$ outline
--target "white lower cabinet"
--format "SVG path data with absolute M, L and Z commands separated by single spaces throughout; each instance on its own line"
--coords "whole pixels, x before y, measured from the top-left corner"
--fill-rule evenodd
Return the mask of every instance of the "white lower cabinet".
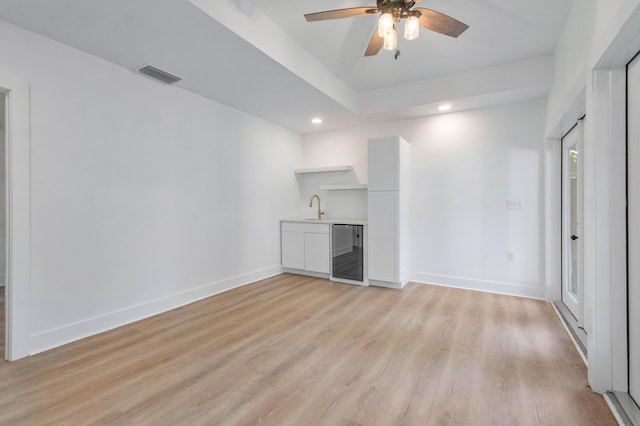
M 399 282 L 398 241 L 398 191 L 381 191 L 379 192 L 370 192 L 368 200 L 369 204 L 369 224 L 370 228 L 369 235 L 369 279 L 393 282 Z
M 319 273 L 330 274 L 330 239 L 329 235 L 330 225 L 326 224 L 300 223 L 292 222 L 282 222 L 281 227 L 281 236 L 282 266 L 286 268 Z
M 396 255 L 397 251 L 397 242 L 395 238 L 370 237 L 369 248 L 369 260 L 370 264 L 369 271 L 369 279 L 391 282 L 399 281 Z
M 330 242 L 328 233 L 312 233 L 306 232 L 304 235 L 304 269 L 308 271 L 326 273 L 330 273 L 330 261 L 329 257 L 330 253 Z
M 299 269 L 305 269 L 305 247 L 304 234 L 301 232 L 290 232 L 282 231 L 281 241 L 282 251 L 282 266 L 286 268 Z

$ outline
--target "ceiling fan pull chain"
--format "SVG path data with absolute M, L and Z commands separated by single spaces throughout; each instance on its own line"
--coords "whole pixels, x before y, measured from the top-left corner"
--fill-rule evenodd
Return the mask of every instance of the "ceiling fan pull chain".
M 401 51 L 400 53 L 400 50 L 396 50 L 395 55 L 395 60 L 397 60 L 400 55 Z

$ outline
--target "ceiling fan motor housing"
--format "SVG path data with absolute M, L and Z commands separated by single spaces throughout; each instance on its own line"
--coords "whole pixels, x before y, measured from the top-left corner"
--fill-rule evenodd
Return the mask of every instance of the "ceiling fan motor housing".
M 389 7 L 400 7 L 409 9 L 414 6 L 416 2 L 412 0 L 407 1 L 405 0 L 377 0 L 377 5 L 379 9 L 383 9 Z
M 388 13 L 392 15 L 395 22 L 397 22 L 404 18 L 406 18 L 409 16 L 419 16 L 419 12 L 412 12 L 410 9 L 415 5 L 415 1 L 395 0 L 377 0 L 377 4 L 379 11 L 383 14 Z

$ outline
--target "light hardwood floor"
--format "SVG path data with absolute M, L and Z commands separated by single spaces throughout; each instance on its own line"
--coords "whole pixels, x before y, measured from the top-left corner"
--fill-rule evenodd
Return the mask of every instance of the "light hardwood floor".
M 4 358 L 5 336 L 5 288 L 3 285 L 0 289 L 0 360 Z
M 332 284 L 324 280 L 284 274 L 127 326 L 13 363 L 0 363 L 0 425 L 43 424 L 84 424 L 215 425 L 254 424 L 295 425 L 518 425 L 611 425 L 616 424 L 602 396 L 591 392 L 586 383 L 586 369 L 550 304 L 540 301 L 411 283 L 403 291 Z

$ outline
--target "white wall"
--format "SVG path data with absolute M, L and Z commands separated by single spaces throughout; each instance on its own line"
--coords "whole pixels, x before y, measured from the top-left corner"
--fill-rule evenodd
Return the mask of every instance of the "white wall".
M 279 273 L 279 218 L 297 214 L 300 202 L 292 170 L 301 164 L 301 135 L 204 98 L 158 82 L 92 56 L 0 21 L 2 73 L 30 82 L 31 122 L 31 273 L 29 309 L 31 353 L 198 299 L 234 286 Z
M 4 286 L 6 273 L 6 205 L 5 192 L 6 186 L 5 147 L 6 141 L 5 136 L 7 127 L 5 120 L 6 111 L 5 108 L 5 94 L 0 91 L 0 286 Z
M 565 27 L 554 54 L 555 60 L 555 74 L 554 85 L 549 93 L 546 124 L 546 134 L 550 133 L 561 120 L 567 109 L 584 88 L 590 86 L 591 78 L 591 72 L 634 9 L 640 5 L 640 0 L 584 0 L 574 2 L 567 20 Z
M 363 183 L 367 178 L 367 141 L 372 138 L 400 135 L 411 143 L 411 227 L 412 231 L 411 266 L 413 280 L 542 298 L 544 294 L 543 170 L 545 101 L 541 100 L 525 102 L 409 120 L 384 123 L 337 131 L 305 135 L 303 156 L 305 167 L 352 163 L 356 174 Z M 506 210 L 506 200 L 522 200 L 523 210 Z M 515 253 L 515 262 L 507 262 L 507 250 Z
M 331 132 L 331 143 L 323 144 L 305 143 L 303 153 L 303 166 L 309 168 L 342 165 L 352 165 L 354 170 L 337 172 L 304 174 L 297 177 L 300 196 L 299 216 L 305 218 L 314 218 L 317 211 L 315 201 L 313 209 L 308 207 L 311 194 L 318 194 L 322 201 L 322 210 L 326 213 L 324 218 L 331 219 L 352 219 L 365 220 L 367 216 L 367 195 L 366 190 L 332 191 L 319 190 L 319 185 L 336 184 L 355 184 L 367 182 L 367 145 L 349 143 L 344 140 L 343 132 Z M 309 141 L 318 136 L 307 135 L 305 140 Z
M 300 199 L 298 214 L 297 218 L 317 219 L 318 202 L 313 200 L 313 206 L 309 207 L 310 198 L 314 195 L 318 195 L 321 200 L 321 208 L 324 213 L 323 219 L 346 219 L 367 220 L 367 190 L 342 190 L 338 191 L 319 189 L 323 185 L 348 184 L 361 183 L 354 171 L 340 171 L 336 172 L 301 174 L 297 176 L 297 181 Z
M 593 40 L 593 33 L 591 24 L 594 20 L 595 9 L 593 6 L 594 0 L 585 0 L 580 2 L 574 2 L 571 9 L 562 34 L 557 46 L 554 56 L 555 61 L 554 84 L 548 99 L 546 135 L 550 133 L 575 99 L 585 87 L 586 81 L 586 69 L 588 49 Z

